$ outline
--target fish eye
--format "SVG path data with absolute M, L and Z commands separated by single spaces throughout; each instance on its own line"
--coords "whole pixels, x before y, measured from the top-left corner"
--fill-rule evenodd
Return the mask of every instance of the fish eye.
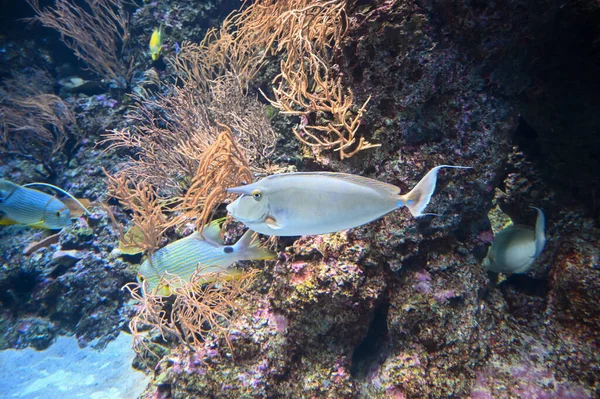
M 61 215 L 61 213 L 62 212 L 58 211 L 57 210 L 56 215 L 59 219 Z
M 223 252 L 227 254 L 229 254 L 233 252 L 233 248 L 229 246 L 227 246 L 223 248 Z
M 252 193 L 253 198 L 258 201 L 259 200 L 262 198 L 262 194 L 260 190 L 254 190 Z

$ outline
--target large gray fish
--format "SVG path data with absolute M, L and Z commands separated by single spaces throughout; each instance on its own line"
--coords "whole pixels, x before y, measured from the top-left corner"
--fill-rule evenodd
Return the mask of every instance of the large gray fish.
M 401 195 L 398 187 L 372 179 L 349 174 L 326 172 L 311 172 L 282 174 L 270 176 L 252 184 L 228 189 L 227 192 L 243 194 L 226 208 L 232 216 L 253 230 L 266 235 L 282 236 L 312 235 L 329 233 L 344 230 L 362 225 L 378 219 L 399 208 L 406 206 L 414 217 L 423 216 L 423 211 L 428 204 L 435 189 L 438 171 L 442 168 L 470 168 L 459 166 L 440 165 L 430 170 L 409 193 Z
M 536 259 L 542 252 L 546 243 L 545 230 L 545 217 L 541 209 L 533 207 L 537 212 L 537 217 L 535 230 L 528 226 L 516 225 L 512 225 L 502 230 L 495 235 L 493 242 L 483 263 L 483 267 L 494 272 L 507 274 L 514 273 L 526 273 L 531 267 Z

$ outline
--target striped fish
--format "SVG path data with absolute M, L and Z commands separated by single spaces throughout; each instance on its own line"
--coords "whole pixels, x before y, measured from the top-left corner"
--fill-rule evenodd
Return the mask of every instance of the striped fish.
M 144 293 L 151 293 L 161 296 L 168 296 L 172 294 L 175 287 L 169 285 L 168 279 L 176 277 L 184 281 L 190 281 L 193 274 L 199 269 L 201 276 L 226 271 L 233 276 L 236 270 L 227 269 L 235 262 L 243 260 L 264 260 L 274 258 L 275 254 L 264 248 L 259 247 L 259 241 L 252 238 L 254 231 L 248 230 L 233 246 L 225 245 L 220 235 L 222 219 L 212 222 L 203 229 L 202 233 L 196 232 L 189 236 L 176 241 L 160 249 L 143 262 L 138 271 L 138 281 L 142 287 Z M 206 277 L 206 283 L 211 282 L 210 277 Z
M 36 228 L 55 229 L 61 229 L 71 225 L 71 214 L 69 209 L 64 203 L 53 196 L 37 190 L 20 186 L 4 179 L 0 179 L 0 225 L 7 225 L 18 224 Z

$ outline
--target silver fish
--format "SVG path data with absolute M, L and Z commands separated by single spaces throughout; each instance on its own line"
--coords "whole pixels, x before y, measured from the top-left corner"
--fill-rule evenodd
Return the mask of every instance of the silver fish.
M 398 187 L 372 179 L 349 174 L 326 172 L 310 172 L 273 175 L 249 185 L 226 189 L 229 193 L 243 194 L 227 207 L 228 212 L 235 218 L 253 230 L 263 234 L 275 236 L 290 236 L 323 234 L 344 230 L 362 225 L 378 219 L 399 208 L 406 206 L 414 217 L 423 216 L 423 211 L 428 204 L 434 191 L 437 179 L 437 174 L 441 168 L 470 168 L 460 166 L 440 165 L 430 170 L 409 193 L 401 195 Z
M 542 252 L 546 243 L 545 230 L 545 217 L 543 212 L 540 208 L 531 207 L 537 211 L 537 217 L 535 230 L 528 226 L 516 225 L 512 225 L 502 230 L 495 235 L 493 242 L 483 263 L 483 267 L 494 272 L 507 274 L 514 273 L 526 273 L 531 267 L 536 259 Z

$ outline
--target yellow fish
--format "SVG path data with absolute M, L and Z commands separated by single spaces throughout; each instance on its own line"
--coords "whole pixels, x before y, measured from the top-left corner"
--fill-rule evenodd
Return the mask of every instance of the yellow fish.
M 149 51 L 153 61 L 157 61 L 160 57 L 161 52 L 163 43 L 163 38 L 162 25 L 155 29 L 152 34 L 150 39 L 149 46 Z
M 138 281 L 142 287 L 144 293 L 151 292 L 160 296 L 170 296 L 173 292 L 173 287 L 160 282 L 163 277 L 175 276 L 184 281 L 190 281 L 192 276 L 197 270 L 201 270 L 202 275 L 226 271 L 231 274 L 235 274 L 234 270 L 228 269 L 233 263 L 242 260 L 265 260 L 274 258 L 275 254 L 264 248 L 259 247 L 259 241 L 252 238 L 254 231 L 248 230 L 233 246 L 225 245 L 220 235 L 222 219 L 218 219 L 205 226 L 202 233 L 198 232 L 167 245 L 156 252 L 142 263 L 138 271 Z M 208 276 L 205 283 L 212 282 Z
M 50 229 L 61 229 L 71 224 L 71 213 L 68 207 L 56 197 L 37 190 L 18 185 L 4 179 L 0 179 L 0 225 L 9 225 L 14 224 L 25 225 L 30 227 Z

